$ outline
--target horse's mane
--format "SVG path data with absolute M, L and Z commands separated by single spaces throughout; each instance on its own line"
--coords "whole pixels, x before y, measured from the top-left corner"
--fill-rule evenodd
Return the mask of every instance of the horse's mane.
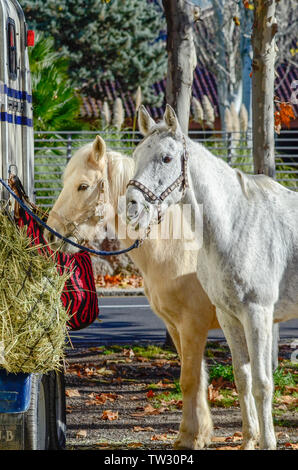
M 244 195 L 249 199 L 261 191 L 264 193 L 266 190 L 276 194 L 282 189 L 287 190 L 287 189 L 283 187 L 278 183 L 271 178 L 264 174 L 252 175 L 244 173 L 240 169 L 235 169 L 236 176 L 237 176 Z
M 273 194 L 277 194 L 281 191 L 289 191 L 288 189 L 282 186 L 269 176 L 262 174 L 252 175 L 254 174 L 247 174 L 236 168 L 232 168 L 228 163 L 212 154 L 205 146 L 199 143 L 195 143 L 203 150 L 205 154 L 212 158 L 214 158 L 218 165 L 223 167 L 228 168 L 233 171 L 237 179 L 240 184 L 242 191 L 246 198 L 249 199 L 254 197 L 261 193 L 265 194 L 269 191 Z

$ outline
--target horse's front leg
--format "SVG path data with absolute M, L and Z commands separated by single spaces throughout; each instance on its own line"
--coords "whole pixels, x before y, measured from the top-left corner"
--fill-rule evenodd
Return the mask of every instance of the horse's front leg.
M 205 371 L 203 355 L 208 331 L 208 328 L 204 326 L 198 327 L 197 323 L 189 321 L 184 321 L 179 329 L 181 350 L 181 369 L 180 384 L 183 397 L 183 412 L 178 437 L 174 445 L 175 449 L 200 449 L 210 442 L 213 430 L 212 420 L 207 399 L 207 375 Z

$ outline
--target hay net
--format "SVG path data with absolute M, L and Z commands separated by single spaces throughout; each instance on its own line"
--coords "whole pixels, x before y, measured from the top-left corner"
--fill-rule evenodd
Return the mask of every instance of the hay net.
M 66 342 L 68 314 L 62 303 L 60 298 L 66 282 L 70 275 L 67 271 L 61 275 L 57 271 L 54 258 L 50 256 L 43 256 L 38 253 L 38 245 L 33 245 L 31 240 L 27 236 L 25 228 L 19 229 L 3 208 L 0 208 L 0 367 L 12 373 L 45 373 L 51 370 L 60 370 Z

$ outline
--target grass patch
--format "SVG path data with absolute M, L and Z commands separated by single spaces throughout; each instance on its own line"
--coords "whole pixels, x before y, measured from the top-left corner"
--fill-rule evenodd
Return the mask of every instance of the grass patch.
M 163 405 L 167 404 L 172 405 L 175 409 L 175 404 L 173 404 L 173 401 L 178 402 L 182 400 L 182 393 L 180 385 L 179 380 L 177 380 L 173 382 L 173 389 L 168 389 L 163 392 L 158 394 L 154 396 L 153 401 L 154 406 L 158 408 Z M 151 384 L 148 388 L 153 390 L 156 389 L 160 389 L 160 387 L 156 384 Z
M 287 369 L 284 367 L 278 367 L 276 371 L 275 371 L 273 375 L 275 387 L 277 387 L 282 391 L 284 391 L 285 386 L 296 386 L 298 377 L 295 377 L 295 375 Z
M 229 365 L 216 364 L 209 367 L 209 379 L 211 383 L 213 379 L 216 379 L 221 377 L 225 380 L 232 383 L 234 382 L 233 366 Z
M 164 349 L 158 346 L 152 345 L 148 345 L 150 346 L 133 346 L 132 349 L 135 355 L 138 356 L 149 358 L 158 358 L 173 359 L 177 357 L 176 353 L 168 349 Z

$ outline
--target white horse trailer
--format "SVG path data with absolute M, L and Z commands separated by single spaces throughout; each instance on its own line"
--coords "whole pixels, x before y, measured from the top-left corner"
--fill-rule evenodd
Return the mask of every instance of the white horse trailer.
M 28 47 L 34 43 L 34 32 L 28 30 L 23 11 L 16 0 L 0 0 L 0 175 L 3 180 L 7 180 L 9 172 L 17 173 L 29 197 L 33 198 L 34 158 L 33 117 L 31 82 L 28 55 Z M 46 375 L 38 374 L 9 374 L 2 368 L 0 360 L 0 449 L 27 449 L 33 450 L 60 449 L 65 446 L 65 401 L 64 378 L 63 374 L 53 372 Z M 0 184 L 0 200 L 7 199 L 9 195 Z
M 15 164 L 19 176 L 29 197 L 33 197 L 34 155 L 33 124 L 31 81 L 27 48 L 29 35 L 23 12 L 17 0 L 0 0 L 0 122 L 1 126 L 0 139 L 0 173 L 3 179 L 7 179 L 10 166 Z

